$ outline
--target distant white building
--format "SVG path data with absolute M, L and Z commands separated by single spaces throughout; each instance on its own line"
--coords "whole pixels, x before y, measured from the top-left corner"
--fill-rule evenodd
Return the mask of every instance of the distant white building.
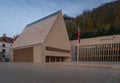
M 13 41 L 14 39 L 10 37 L 7 37 L 6 34 L 3 34 L 2 38 L 1 36 L 0 39 L 0 62 L 2 59 L 2 57 L 9 56 L 10 54 L 10 48 L 12 47 Z

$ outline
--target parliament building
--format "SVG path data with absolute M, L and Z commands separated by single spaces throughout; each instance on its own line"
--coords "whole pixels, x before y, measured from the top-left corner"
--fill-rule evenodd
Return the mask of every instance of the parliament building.
M 80 61 L 102 61 L 115 62 L 119 62 L 120 60 L 120 35 L 116 35 L 97 37 L 93 38 L 81 39 L 80 42 L 79 46 L 78 44 L 78 40 L 69 41 L 69 40 L 65 24 L 61 11 L 58 11 L 54 13 L 41 19 L 31 23 L 27 25 L 23 31 L 19 36 L 14 42 L 11 51 L 11 57 L 12 61 L 19 62 L 27 62 L 42 63 L 57 62 L 61 62 Z
M 79 50 L 77 50 L 78 48 L 78 40 L 75 40 L 71 41 L 71 49 L 72 61 L 102 61 L 115 62 L 119 62 L 120 60 L 120 35 L 112 35 L 110 36 L 97 37 L 93 38 L 81 39 L 80 42 L 79 46 Z
M 23 31 L 20 35 L 14 42 L 12 47 L 11 52 L 12 61 L 17 62 L 27 62 L 40 63 L 57 62 L 69 62 L 71 60 L 70 51 L 70 43 L 67 32 L 63 17 L 61 11 L 58 11 L 54 13 L 41 19 L 27 25 Z

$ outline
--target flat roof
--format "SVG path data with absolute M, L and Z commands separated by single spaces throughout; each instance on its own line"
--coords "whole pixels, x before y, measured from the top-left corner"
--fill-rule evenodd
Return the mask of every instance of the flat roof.
M 80 46 L 92 45 L 103 44 L 116 43 L 120 43 L 120 35 L 119 34 L 117 35 L 104 36 L 91 38 L 84 39 L 80 39 Z M 78 45 L 78 40 L 74 40 L 70 41 L 71 45 L 76 46 Z

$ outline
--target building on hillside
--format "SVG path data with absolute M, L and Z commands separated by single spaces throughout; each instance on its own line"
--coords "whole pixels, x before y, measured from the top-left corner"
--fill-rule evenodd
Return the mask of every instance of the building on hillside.
M 3 34 L 2 38 L 1 36 L 0 39 L 0 61 L 2 61 L 2 57 L 9 57 L 10 55 L 10 49 L 12 46 L 14 39 L 10 37 L 7 37 L 6 34 Z
M 79 55 L 77 58 L 77 46 L 78 48 L 77 43 L 79 41 L 75 40 L 71 41 L 71 45 L 72 51 L 71 49 L 72 57 L 72 61 L 78 61 L 76 60 L 83 61 L 103 61 L 114 62 L 112 61 L 116 62 L 120 61 L 120 35 L 114 35 L 110 36 L 106 36 L 93 38 L 84 39 L 81 39 L 79 47 Z
M 13 46 L 11 50 L 12 57 L 13 61 L 18 62 L 31 62 L 38 63 L 55 62 L 66 62 L 70 61 L 71 57 L 70 56 L 70 43 L 67 32 L 65 24 L 63 19 L 62 12 L 60 11 L 57 12 L 52 14 L 48 16 L 36 21 L 32 23 L 27 25 L 23 31 L 19 36 L 14 42 Z

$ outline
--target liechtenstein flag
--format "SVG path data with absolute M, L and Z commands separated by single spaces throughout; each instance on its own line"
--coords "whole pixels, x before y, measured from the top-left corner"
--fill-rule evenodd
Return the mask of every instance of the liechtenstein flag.
M 78 42 L 80 45 L 80 30 L 78 26 Z

